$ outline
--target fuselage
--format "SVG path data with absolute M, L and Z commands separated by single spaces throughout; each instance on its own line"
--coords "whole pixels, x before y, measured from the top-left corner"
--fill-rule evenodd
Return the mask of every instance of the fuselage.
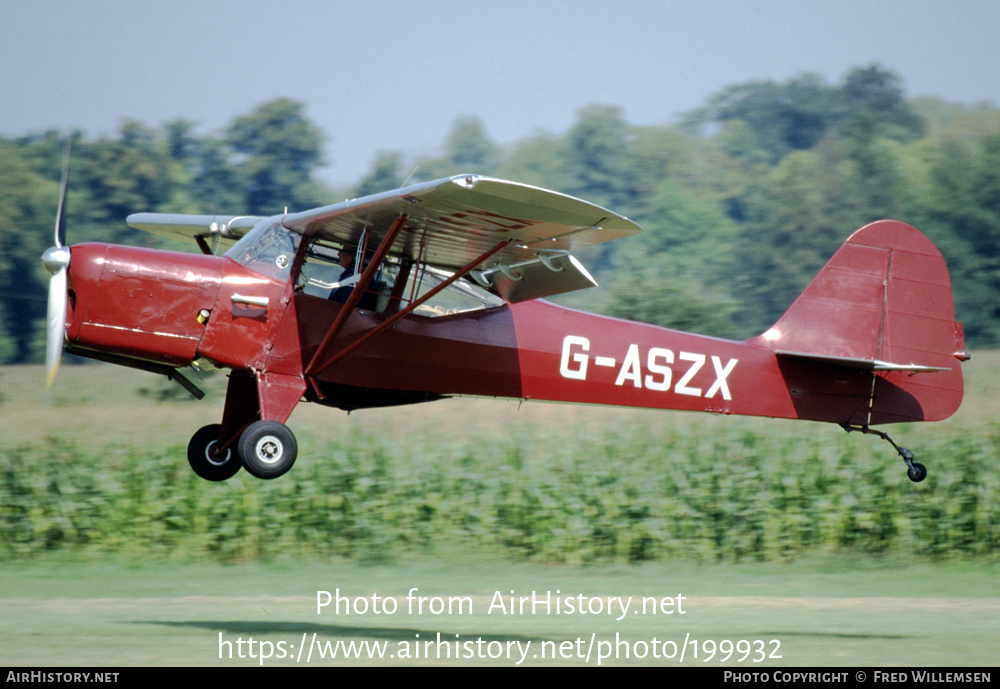
M 867 428 L 869 424 L 947 419 L 959 406 L 964 392 L 960 364 L 966 357 L 961 325 L 955 322 L 947 269 L 933 244 L 913 228 L 893 221 L 874 223 L 853 234 L 779 321 L 763 335 L 746 341 L 726 340 L 571 310 L 538 299 L 508 303 L 471 282 L 433 276 L 415 264 L 398 263 L 364 289 L 381 306 L 365 309 L 329 298 L 341 283 L 322 281 L 324 248 L 270 218 L 261 221 L 222 257 L 86 243 L 70 248 L 66 342 L 75 350 L 181 368 L 198 360 L 236 372 L 235 395 L 253 397 L 240 415 L 284 421 L 301 398 L 345 409 L 408 403 L 459 395 L 615 405 L 817 420 Z M 426 279 L 440 283 L 429 291 Z
M 570 310 L 539 299 L 441 316 L 410 314 L 314 375 L 305 392 L 308 399 L 348 409 L 464 395 L 618 405 L 859 423 L 869 409 L 872 375 L 846 368 L 830 376 L 829 367 L 800 360 L 781 360 L 762 337 L 740 343 Z M 308 363 L 344 305 L 294 289 L 291 281 L 258 272 L 226 256 L 209 256 L 100 244 L 72 246 L 66 340 L 76 350 L 99 352 L 181 367 L 200 359 L 222 368 L 303 380 Z M 334 340 L 331 351 L 346 347 L 389 317 L 385 314 L 357 309 Z

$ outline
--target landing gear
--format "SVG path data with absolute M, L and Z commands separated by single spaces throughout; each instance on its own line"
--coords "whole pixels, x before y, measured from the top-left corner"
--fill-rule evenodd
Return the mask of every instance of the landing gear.
M 294 435 L 288 427 L 278 421 L 262 420 L 253 423 L 245 429 L 238 442 L 238 451 L 241 462 L 248 472 L 259 478 L 270 479 L 283 475 L 292 467 L 297 456 L 297 445 Z
M 923 464 L 911 461 L 913 457 L 912 453 L 904 448 L 901 453 L 908 467 L 907 474 L 909 479 L 914 482 L 918 482 L 922 481 L 926 478 L 927 472 L 926 468 Z
M 218 423 L 203 427 L 194 434 L 188 446 L 188 461 L 195 473 L 202 478 L 212 481 L 223 481 L 229 479 L 241 469 L 241 462 L 232 449 L 220 449 L 219 438 L 221 427 Z
M 862 433 L 875 435 L 889 442 L 901 457 L 907 466 L 907 475 L 910 480 L 914 482 L 921 482 L 927 477 L 927 469 L 923 464 L 913 461 L 914 456 L 912 452 L 906 448 L 899 447 L 889 436 L 887 433 L 870 429 L 868 426 L 854 426 L 846 423 L 841 426 L 848 432 L 857 431 Z
M 297 456 L 297 443 L 293 433 L 287 426 L 276 421 L 256 421 L 245 429 L 235 446 L 222 449 L 219 441 L 221 426 L 217 424 L 206 426 L 195 433 L 188 446 L 188 458 L 190 466 L 198 476 L 210 481 L 223 481 L 232 477 L 243 467 L 256 478 L 271 479 L 283 475 L 292 467 Z

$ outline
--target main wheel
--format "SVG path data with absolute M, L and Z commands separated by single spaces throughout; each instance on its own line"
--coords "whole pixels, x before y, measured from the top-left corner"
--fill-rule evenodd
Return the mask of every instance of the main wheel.
M 926 467 L 921 463 L 913 462 L 908 468 L 907 475 L 910 480 L 914 482 L 919 482 L 925 480 L 927 473 Z
M 263 420 L 252 423 L 244 432 L 239 441 L 239 456 L 244 468 L 254 476 L 264 479 L 271 479 L 282 475 L 288 471 L 294 463 L 297 455 L 297 444 L 293 433 L 288 427 L 278 421 Z
M 194 434 L 188 446 L 188 458 L 190 466 L 199 477 L 212 481 L 223 481 L 229 479 L 239 471 L 242 466 L 233 449 L 219 450 L 218 443 L 221 426 L 216 424 L 203 427 Z

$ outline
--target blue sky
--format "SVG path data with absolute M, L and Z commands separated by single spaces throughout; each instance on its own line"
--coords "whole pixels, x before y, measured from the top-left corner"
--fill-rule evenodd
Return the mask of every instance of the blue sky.
M 561 134 L 574 122 L 577 110 L 592 103 L 620 106 L 630 124 L 666 124 L 729 85 L 767 79 L 781 81 L 811 71 L 835 85 L 853 67 L 877 63 L 902 75 L 908 96 L 931 95 L 962 103 L 1000 102 L 1000 3 L 987 0 L 696 1 L 484 0 L 457 2 L 438 0 L 295 1 L 147 0 L 0 0 L 0 135 L 16 136 L 48 129 L 82 129 L 88 136 L 113 135 L 124 119 L 135 119 L 153 127 L 181 117 L 197 123 L 201 133 L 217 132 L 232 119 L 268 99 L 285 96 L 305 102 L 307 115 L 327 134 L 325 180 L 342 185 L 358 180 L 379 150 L 399 150 L 411 156 L 436 152 L 458 116 L 478 115 L 493 140 L 506 144 L 541 130 Z

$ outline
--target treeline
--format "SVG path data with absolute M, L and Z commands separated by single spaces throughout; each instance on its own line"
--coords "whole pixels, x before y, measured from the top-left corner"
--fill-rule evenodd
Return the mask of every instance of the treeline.
M 570 303 L 614 315 L 722 336 L 748 337 L 770 326 L 853 229 L 887 216 L 914 224 L 938 244 L 951 269 L 958 314 L 971 347 L 996 347 L 1000 336 L 1000 110 L 989 105 L 963 106 L 932 99 L 907 99 L 899 76 L 876 65 L 852 70 L 838 85 L 807 74 L 784 83 L 762 82 L 731 86 L 671 126 L 638 126 L 627 123 L 618 107 L 599 105 L 583 108 L 568 132 L 539 134 L 504 146 L 491 140 L 478 117 L 458 119 L 438 153 L 413 161 L 396 152 L 379 153 L 368 174 L 351 189 L 328 189 L 318 182 L 324 135 L 303 113 L 303 104 L 285 99 L 264 103 L 216 134 L 199 134 L 192 122 L 174 121 L 157 128 L 126 122 L 115 137 L 91 140 L 75 135 L 68 217 L 71 242 L 93 240 L 153 245 L 158 239 L 128 229 L 123 218 L 136 211 L 269 214 L 392 189 L 404 183 L 469 172 L 498 176 L 579 196 L 635 219 L 646 231 L 637 237 L 595 248 L 582 258 L 606 289 L 569 295 Z M 0 142 L 0 362 L 37 361 L 43 349 L 46 276 L 38 258 L 50 243 L 63 140 L 53 132 Z

